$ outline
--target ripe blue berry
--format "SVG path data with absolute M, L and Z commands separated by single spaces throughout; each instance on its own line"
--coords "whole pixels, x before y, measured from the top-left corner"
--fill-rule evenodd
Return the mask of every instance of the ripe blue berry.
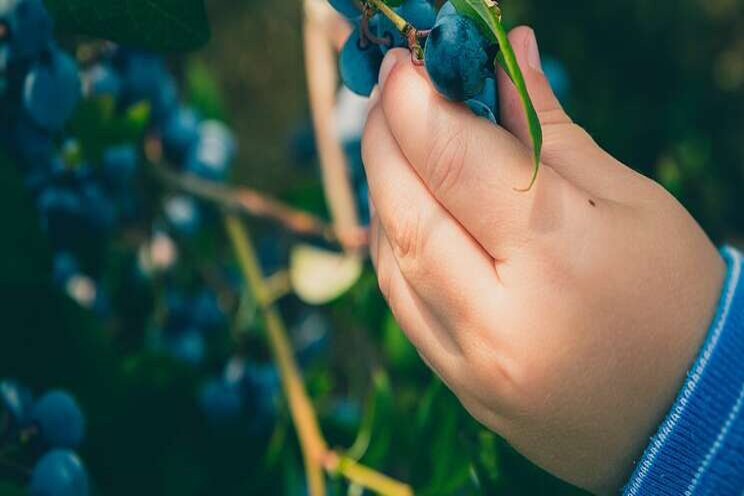
M 329 0 L 330 5 L 338 12 L 342 15 L 349 19 L 354 20 L 360 17 L 361 13 L 361 4 L 359 0 Z
M 122 83 L 118 74 L 109 64 L 96 64 L 87 70 L 82 76 L 84 93 L 89 96 L 108 96 L 117 99 L 121 91 L 121 87 Z
M 474 99 L 470 99 L 465 102 L 474 114 L 480 117 L 486 118 L 493 123 L 496 124 L 497 120 L 491 108 L 484 103 L 478 100 Z
M 35 403 L 32 410 L 33 421 L 38 425 L 41 435 L 47 445 L 57 448 L 75 448 L 82 442 L 85 432 L 85 422 L 83 414 L 77 402 L 69 393 L 59 390 L 48 392 Z
M 437 25 L 444 17 L 451 16 L 457 16 L 458 14 L 457 10 L 451 2 L 447 1 L 447 2 L 443 4 L 437 14 L 436 23 Z
M 199 140 L 189 153 L 184 166 L 187 171 L 203 178 L 218 181 L 225 180 L 237 152 L 237 145 L 231 130 L 221 122 L 214 120 L 209 120 L 201 123 L 199 130 Z
M 567 71 L 564 65 L 556 59 L 551 57 L 545 57 L 542 62 L 542 68 L 557 98 L 562 101 L 567 98 L 571 87 L 571 82 Z
M 116 189 L 120 190 L 126 187 L 129 183 L 134 175 L 138 162 L 138 155 L 136 147 L 131 144 L 122 144 L 124 145 L 111 146 L 103 151 L 102 160 L 103 173 L 109 185 Z
M 31 420 L 32 395 L 30 390 L 13 380 L 5 380 L 0 383 L 0 411 L 5 410 L 9 415 L 12 425 L 20 427 L 28 425 Z
M 204 413 L 209 421 L 215 424 L 219 424 L 231 421 L 235 419 L 240 415 L 243 406 L 241 394 L 239 389 L 233 385 L 223 380 L 217 379 L 208 382 L 203 385 L 199 393 L 199 403 Z
M 87 471 L 79 458 L 74 452 L 66 450 L 53 450 L 43 456 L 36 464 L 32 472 L 29 488 L 29 496 L 87 496 L 89 492 L 89 484 Z
M 369 96 L 373 88 L 377 84 L 379 71 L 382 61 L 383 55 L 378 45 L 367 42 L 362 43 L 359 30 L 357 28 L 351 35 L 342 48 L 339 58 L 339 66 L 341 78 L 346 87 L 355 93 L 364 96 Z
M 489 57 L 487 51 L 488 44 L 475 23 L 467 17 L 457 15 L 442 17 L 433 29 L 427 40 L 425 52 L 425 66 L 436 89 L 451 101 L 464 101 L 474 97 L 482 90 L 488 71 Z
M 401 6 L 393 9 L 418 30 L 425 30 L 430 29 L 434 26 L 436 18 L 436 13 L 434 7 L 426 0 L 406 0 Z M 381 18 L 376 25 L 377 37 L 386 38 L 392 41 L 392 45 L 380 45 L 382 52 L 386 53 L 389 48 L 396 47 L 407 47 L 407 41 L 386 16 L 380 16 Z
M 191 148 L 195 146 L 199 138 L 199 129 L 200 119 L 194 110 L 188 107 L 180 107 L 177 111 L 173 112 L 164 123 L 161 131 L 164 150 L 168 158 L 176 162 L 180 162 L 186 155 Z
M 168 223 L 177 234 L 188 237 L 194 236 L 198 232 L 201 225 L 201 212 L 197 203 L 192 197 L 179 195 L 168 198 L 164 202 L 163 207 L 165 216 Z
M 57 48 L 50 49 L 48 58 L 43 58 L 34 64 L 25 79 L 23 91 L 23 106 L 27 113 L 36 124 L 49 131 L 60 131 L 65 123 L 72 115 L 81 96 L 81 88 L 77 65 L 74 59 Z
M 0 5 L 0 22 L 4 23 L 8 31 L 9 55 L 10 60 L 29 60 L 38 56 L 47 47 L 51 40 L 53 23 L 51 18 L 45 8 L 42 0 L 13 0 Z

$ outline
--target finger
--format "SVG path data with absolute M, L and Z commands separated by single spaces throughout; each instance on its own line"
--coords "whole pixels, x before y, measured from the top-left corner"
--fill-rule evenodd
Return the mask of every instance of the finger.
M 403 276 L 395 258 L 392 247 L 378 221 L 376 221 L 375 235 L 373 249 L 375 253 L 376 265 L 379 286 L 396 320 L 408 338 L 428 365 L 440 375 L 451 380 L 462 361 L 462 354 L 458 346 L 442 325 L 431 313 Z
M 434 197 L 453 215 L 494 258 L 501 259 L 510 244 L 521 239 L 528 228 L 535 194 L 542 190 L 554 191 L 553 174 L 541 174 L 535 187 L 528 195 L 515 189 L 528 184 L 532 169 L 532 160 L 529 150 L 518 140 L 502 128 L 474 115 L 465 106 L 447 101 L 435 91 L 423 69 L 414 66 L 406 53 L 391 51 L 386 58 L 380 73 L 381 105 L 393 136 L 403 153 Z
M 470 335 L 478 330 L 472 323 L 494 315 L 501 293 L 496 268 L 493 260 L 442 207 L 429 193 L 403 156 L 387 126 L 382 110 L 379 105 L 371 110 L 363 138 L 362 149 L 371 196 L 377 217 L 390 242 L 398 266 L 405 279 L 429 310 L 453 335 L 453 339 L 462 346 L 473 341 Z
M 542 162 L 551 166 L 562 176 L 583 189 L 601 196 L 612 197 L 617 188 L 620 171 L 619 164 L 602 150 L 585 130 L 572 122 L 554 93 L 542 68 L 540 51 L 533 30 L 528 27 L 522 26 L 512 30 L 508 35 L 524 78 L 526 86 L 542 127 L 543 145 L 541 156 Z M 516 88 L 502 68 L 498 72 L 498 79 L 502 125 L 513 134 L 527 147 L 533 147 L 523 106 Z

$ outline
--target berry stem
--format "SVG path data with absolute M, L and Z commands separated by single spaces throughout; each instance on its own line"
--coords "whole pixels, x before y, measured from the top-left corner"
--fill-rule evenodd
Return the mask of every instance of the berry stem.
M 300 236 L 316 238 L 345 247 L 360 248 L 366 245 L 366 230 L 361 227 L 347 232 L 342 232 L 313 215 L 297 209 L 255 190 L 243 187 L 233 188 L 194 176 L 175 173 L 160 165 L 154 165 L 155 170 L 160 179 L 172 188 L 182 191 L 200 199 L 219 205 L 227 210 L 274 222 L 291 232 Z
M 410 23 L 381 0 L 367 0 L 368 4 L 372 6 L 378 10 L 390 20 L 398 31 L 405 36 L 406 36 L 411 29 L 415 29 Z
M 389 496 L 413 496 L 413 491 L 409 486 L 365 466 L 360 464 L 353 459 L 333 452 L 329 454 L 326 463 L 326 468 L 330 471 L 342 475 L 347 479 L 378 494 Z
M 233 214 L 226 214 L 224 218 L 226 229 L 247 285 L 252 292 L 264 317 L 271 350 L 278 367 L 284 391 L 287 398 L 291 416 L 297 432 L 304 460 L 308 487 L 310 496 L 325 496 L 325 486 L 324 471 L 342 475 L 349 480 L 383 495 L 394 496 L 413 496 L 413 491 L 409 486 L 363 465 L 348 457 L 337 453 L 329 449 L 321 431 L 314 408 L 305 388 L 302 377 L 293 352 L 282 317 L 275 305 L 275 299 L 267 280 L 262 273 L 249 232 L 242 221 Z
M 271 295 L 263 275 L 248 231 L 240 219 L 234 215 L 227 214 L 224 219 L 227 231 L 244 277 L 247 284 L 251 289 L 258 303 L 264 318 L 270 346 L 279 370 L 283 388 L 288 401 L 291 416 L 297 431 L 303 455 L 309 492 L 310 496 L 325 496 L 325 480 L 321 462 L 328 450 L 327 446 L 320 429 L 313 407 L 305 389 L 290 343 L 284 323 L 278 311 L 271 301 Z

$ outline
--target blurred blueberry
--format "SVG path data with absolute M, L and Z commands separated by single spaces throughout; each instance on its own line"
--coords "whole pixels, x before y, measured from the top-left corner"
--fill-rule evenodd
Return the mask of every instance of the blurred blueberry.
M 570 93 L 571 85 L 570 77 L 564 65 L 558 60 L 552 57 L 545 57 L 542 63 L 543 70 L 555 94 L 560 101 L 564 101 Z
M 51 134 L 31 120 L 30 116 L 23 113 L 15 123 L 10 142 L 10 145 L 23 163 L 30 168 L 37 168 L 46 166 L 52 159 L 54 152 L 54 143 Z
M 199 138 L 195 147 L 191 149 L 185 163 L 185 169 L 189 172 L 203 178 L 216 181 L 220 181 L 226 178 L 237 150 L 235 139 L 229 128 L 219 121 L 209 120 L 201 123 L 199 130 Z
M 117 99 L 121 91 L 121 81 L 117 72 L 109 64 L 103 63 L 98 63 L 86 70 L 82 75 L 82 80 L 84 92 L 87 96 L 108 96 Z
M 9 58 L 13 60 L 28 60 L 38 57 L 46 48 L 52 39 L 53 22 L 46 9 L 42 0 L 6 0 L 0 3 L 0 21 L 7 25 L 8 33 Z
M 87 496 L 89 492 L 89 484 L 87 472 L 79 457 L 73 452 L 68 450 L 53 450 L 44 455 L 36 464 L 32 472 L 29 488 L 29 496 Z
M 165 218 L 173 230 L 178 234 L 188 237 L 195 235 L 199 231 L 201 224 L 201 214 L 198 203 L 191 197 L 182 195 L 178 195 L 166 199 L 163 206 Z
M 320 311 L 314 310 L 310 310 L 305 312 L 298 318 L 297 322 L 292 328 L 291 335 L 296 355 L 299 362 L 302 366 L 307 366 L 315 359 L 327 349 L 330 338 L 331 325 L 327 318 Z
M 8 414 L 11 420 L 11 424 L 17 427 L 23 427 L 27 425 L 31 422 L 31 411 L 33 398 L 30 390 L 17 382 L 13 380 L 5 380 L 0 382 L 0 410 L 5 410 Z
M 85 431 L 85 420 L 82 412 L 77 402 L 68 392 L 56 390 L 47 393 L 35 402 L 32 411 L 33 421 L 38 425 L 42 438 L 48 446 L 55 448 L 74 448 L 80 445 L 84 437 Z
M 60 131 L 66 122 L 72 115 L 81 97 L 81 88 L 77 65 L 74 59 L 64 52 L 55 47 L 50 50 L 49 56 L 41 59 L 33 65 L 25 79 L 23 90 L 23 105 L 25 110 L 34 122 L 43 128 L 50 131 Z
M 62 251 L 55 253 L 53 260 L 53 282 L 59 287 L 64 287 L 69 279 L 80 272 L 79 264 L 76 258 L 70 253 L 66 251 Z
M 192 147 L 195 146 L 199 138 L 199 127 L 200 121 L 198 116 L 194 110 L 188 107 L 180 107 L 177 111 L 173 112 L 165 122 L 162 127 L 162 140 L 165 153 L 167 158 L 175 162 L 180 163 Z
M 187 364 L 194 366 L 201 364 L 204 358 L 206 350 L 206 345 L 203 334 L 193 327 L 178 331 L 170 331 L 166 332 L 164 344 L 167 352 L 176 359 Z
M 209 330 L 222 325 L 225 321 L 225 315 L 221 307 L 216 293 L 206 288 L 200 291 L 191 303 L 192 322 L 198 328 L 202 330 Z
M 131 144 L 125 144 L 108 147 L 103 151 L 102 162 L 103 172 L 109 184 L 118 189 L 126 187 L 134 175 L 138 162 L 138 154 L 135 145 Z
M 209 421 L 215 424 L 220 424 L 234 420 L 239 416 L 242 410 L 242 400 L 239 389 L 232 384 L 220 379 L 213 379 L 204 384 L 199 391 L 199 403 L 202 409 Z
M 89 180 L 83 182 L 80 188 L 80 195 L 85 219 L 89 227 L 99 232 L 105 232 L 111 229 L 115 223 L 116 215 L 116 209 L 111 199 L 97 182 Z

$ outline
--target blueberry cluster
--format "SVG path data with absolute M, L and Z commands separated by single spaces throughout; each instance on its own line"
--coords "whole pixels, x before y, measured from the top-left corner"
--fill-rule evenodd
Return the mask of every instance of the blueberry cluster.
M 391 47 L 407 47 L 425 36 L 424 64 L 434 85 L 440 93 L 452 101 L 465 102 L 476 114 L 495 122 L 498 115 L 495 76 L 493 62 L 497 47 L 486 39 L 474 21 L 457 13 L 452 4 L 447 2 L 437 11 L 429 0 L 405 0 L 393 10 L 413 27 L 407 39 L 386 16 L 379 12 L 375 12 L 365 3 L 360 3 L 356 0 L 328 0 L 334 8 L 357 26 L 345 44 L 339 56 L 339 68 L 342 80 L 348 88 L 359 95 L 368 96 L 377 82 L 379 69 L 384 55 Z
M 0 447 L 14 447 L 13 453 L 27 452 L 36 461 L 31 473 L 28 484 L 30 496 L 86 496 L 89 492 L 89 483 L 87 471 L 81 460 L 74 450 L 78 448 L 84 439 L 85 431 L 85 418 L 75 398 L 65 391 L 59 390 L 48 391 L 35 401 L 29 389 L 14 380 L 2 380 L 0 384 Z
M 108 45 L 81 69 L 73 57 L 58 46 L 52 38 L 52 21 L 41 0 L 6 0 L 0 3 L 0 145 L 10 151 L 22 169 L 27 186 L 35 198 L 43 227 L 54 250 L 54 282 L 81 304 L 103 314 L 110 308 L 98 274 L 84 263 L 79 254 L 93 246 L 102 246 L 115 227 L 137 220 L 142 212 L 134 188 L 142 158 L 137 136 L 123 136 L 99 150 L 85 150 L 68 125 L 81 101 L 94 102 L 113 109 L 116 115 L 125 116 L 137 107 L 146 111 L 145 133 L 160 138 L 165 156 L 173 166 L 210 180 L 225 180 L 236 153 L 236 143 L 231 131 L 221 122 L 201 119 L 196 111 L 179 103 L 177 85 L 160 56 Z M 162 224 L 178 235 L 191 236 L 198 231 L 201 218 L 199 207 L 192 198 L 171 197 L 164 200 Z

